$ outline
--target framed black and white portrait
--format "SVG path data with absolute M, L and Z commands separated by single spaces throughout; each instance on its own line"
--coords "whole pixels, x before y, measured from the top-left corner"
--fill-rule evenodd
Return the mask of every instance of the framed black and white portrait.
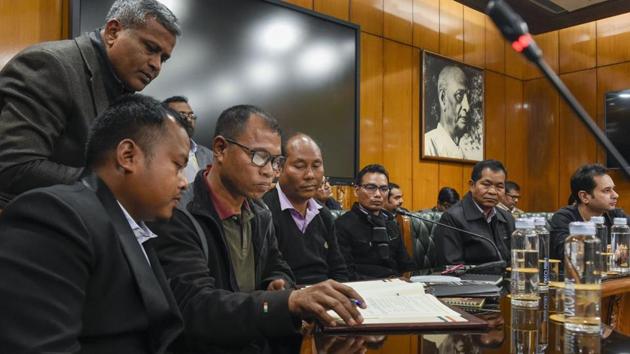
M 420 133 L 421 158 L 428 159 L 446 160 L 472 163 L 483 160 L 484 156 L 484 71 L 480 68 L 458 62 L 453 60 L 424 50 L 422 57 L 422 121 Z

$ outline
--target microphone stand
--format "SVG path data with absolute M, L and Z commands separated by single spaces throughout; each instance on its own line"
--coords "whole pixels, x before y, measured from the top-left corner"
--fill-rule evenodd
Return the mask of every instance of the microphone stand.
M 502 0 L 491 0 L 488 4 L 486 11 L 488 15 L 494 22 L 505 38 L 511 43 L 513 48 L 518 52 L 523 54 L 526 58 L 535 64 L 543 74 L 552 84 L 572 110 L 582 121 L 599 142 L 606 150 L 619 164 L 622 171 L 630 178 L 630 165 L 599 127 L 592 119 L 564 84 L 559 77 L 551 68 L 547 63 L 542 56 L 542 52 L 536 44 L 529 33 L 527 25 L 517 13 L 513 11 L 509 5 Z
M 505 265 L 505 261 L 502 256 L 501 253 L 495 243 L 483 236 L 457 227 L 442 223 L 436 221 L 421 217 L 411 213 L 398 208 L 396 211 L 399 214 L 414 218 L 437 225 L 447 228 L 470 235 L 476 238 L 476 239 L 480 239 L 486 242 L 492 246 L 496 253 L 500 261 L 502 261 Z

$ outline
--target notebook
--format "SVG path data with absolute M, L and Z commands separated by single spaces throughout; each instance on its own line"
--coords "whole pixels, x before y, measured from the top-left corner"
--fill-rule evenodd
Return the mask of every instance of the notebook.
M 431 286 L 433 295 L 437 297 L 451 297 L 455 296 L 476 297 L 496 297 L 500 296 L 500 289 L 497 285 L 478 284 L 450 285 L 448 284 L 438 284 Z
M 330 315 L 337 320 L 338 325 L 334 327 L 326 326 L 322 328 L 322 332 L 355 332 L 394 331 L 458 329 L 477 328 L 487 328 L 486 322 L 462 311 L 453 309 L 441 302 L 434 296 L 425 292 L 422 283 L 414 283 L 398 279 L 385 279 L 380 280 L 344 283 L 357 291 L 364 298 L 367 308 L 359 309 L 365 321 L 361 326 L 349 327 L 344 325 L 340 317 L 334 311 L 329 311 Z
M 460 278 L 464 283 L 473 284 L 485 284 L 500 285 L 504 278 L 500 275 L 488 274 L 480 274 L 468 273 L 461 276 Z

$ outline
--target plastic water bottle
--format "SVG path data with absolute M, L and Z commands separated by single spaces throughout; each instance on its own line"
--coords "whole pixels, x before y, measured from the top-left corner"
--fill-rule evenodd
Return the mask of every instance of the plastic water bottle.
M 608 229 L 605 223 L 605 218 L 602 216 L 593 216 L 590 221 L 595 224 L 596 232 L 596 237 L 600 240 L 600 244 L 601 248 L 600 251 L 601 257 L 600 262 L 600 268 L 602 276 L 607 273 L 609 264 L 611 260 L 612 253 L 610 250 L 610 245 L 608 241 Z
M 538 265 L 538 245 L 539 237 L 534 228 L 534 224 L 533 220 L 525 218 L 520 218 L 516 220 L 516 229 L 512 235 L 511 240 L 512 251 L 511 290 L 511 302 L 513 306 L 530 307 L 538 307 L 539 298 L 538 293 L 539 270 Z
M 599 333 L 601 324 L 600 313 L 601 289 L 601 277 L 597 261 L 600 249 L 600 241 L 595 235 L 595 225 L 590 222 L 572 222 L 569 226 L 570 235 L 565 239 L 565 253 L 564 268 L 565 278 L 564 301 L 565 333 L 565 339 L 567 339 L 567 332 Z
M 610 270 L 614 272 L 618 272 L 622 274 L 629 273 L 630 271 L 629 255 L 630 241 L 630 228 L 628 227 L 626 218 L 614 218 L 614 223 L 611 229 L 612 263 L 611 264 Z
M 539 238 L 539 254 L 538 258 L 539 272 L 539 280 L 538 289 L 542 292 L 547 292 L 549 285 L 549 273 L 550 269 L 549 264 L 549 254 L 550 234 L 546 227 L 546 221 L 544 217 L 534 217 L 535 230 Z

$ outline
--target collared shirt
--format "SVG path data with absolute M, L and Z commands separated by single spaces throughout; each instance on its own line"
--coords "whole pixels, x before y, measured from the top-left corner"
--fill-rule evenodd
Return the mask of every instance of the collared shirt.
M 196 157 L 196 153 L 198 149 L 197 143 L 192 139 L 190 139 L 190 147 L 188 159 L 188 162 L 183 172 L 189 184 L 194 182 L 194 177 L 195 179 L 197 173 L 200 169 L 198 161 Z
M 149 265 L 151 265 L 145 250 L 143 246 L 143 243 L 150 239 L 159 237 L 151 231 L 142 220 L 139 224 L 134 220 L 121 203 L 117 201 L 123 212 L 129 225 L 131 228 Z
M 212 190 L 207 178 L 209 172 L 209 168 L 207 168 L 204 175 L 208 188 L 210 198 L 221 221 L 224 233 L 224 237 L 238 286 L 240 291 L 245 292 L 250 292 L 256 289 L 255 270 L 255 255 L 253 247 L 251 221 L 255 216 L 246 200 L 242 205 L 239 213 L 232 211 Z
M 472 199 L 474 204 L 479 210 L 485 218 L 487 223 L 491 223 L 492 219 L 496 214 L 496 210 L 495 207 L 492 208 L 489 214 L 486 214 L 486 213 L 477 203 L 474 199 L 475 198 Z
M 107 94 L 110 101 L 114 100 L 123 94 L 129 93 L 133 93 L 134 91 L 118 78 L 108 56 L 100 34 L 101 28 L 89 33 L 90 39 L 96 48 L 99 54 L 97 57 L 100 64 L 104 68 L 103 73 L 104 83 Z
M 291 215 L 299 230 L 304 234 L 308 226 L 313 219 L 319 214 L 319 210 L 323 207 L 312 198 L 308 200 L 307 204 L 306 215 L 303 216 L 300 212 L 295 209 L 291 203 L 282 190 L 279 183 L 277 183 L 276 186 L 278 193 L 280 203 L 280 207 L 282 211 L 289 209 Z

